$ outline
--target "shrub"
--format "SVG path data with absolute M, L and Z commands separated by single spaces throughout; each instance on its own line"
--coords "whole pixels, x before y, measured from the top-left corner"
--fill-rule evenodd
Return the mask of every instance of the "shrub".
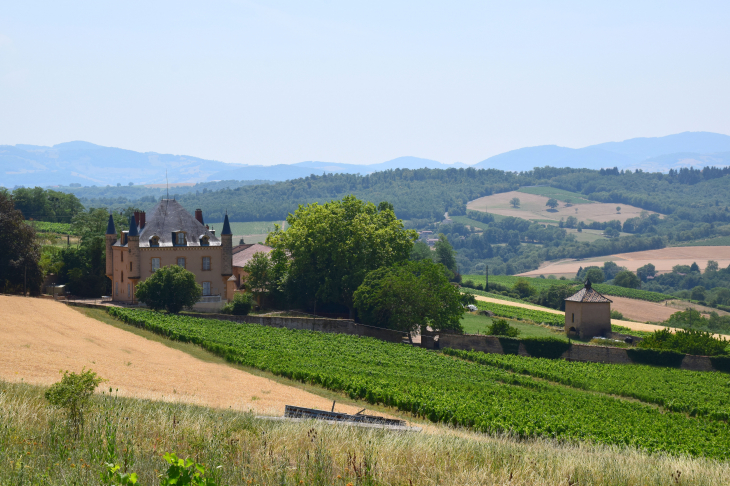
M 509 323 L 504 319 L 498 319 L 493 321 L 487 331 L 488 335 L 500 336 L 515 337 L 521 332 L 517 329 L 509 325 Z
M 545 337 L 543 338 L 526 338 L 522 340 L 526 350 L 531 356 L 535 357 L 551 359 L 559 359 L 565 352 L 571 348 L 572 344 L 562 340 L 550 337 Z
M 83 410 L 96 388 L 103 381 L 94 371 L 83 369 L 80 374 L 64 372 L 61 381 L 52 385 L 45 393 L 45 397 L 51 405 L 66 409 L 68 417 L 69 425 L 73 430 L 74 437 L 78 438 L 84 421 Z
M 712 334 L 694 329 L 678 330 L 673 334 L 668 328 L 654 332 L 636 345 L 641 348 L 645 348 L 674 351 L 685 354 L 712 356 L 725 355 L 728 344 L 727 340 L 714 338 Z
M 615 277 L 613 281 L 614 285 L 627 288 L 635 289 L 639 288 L 641 284 L 641 280 L 632 271 L 625 270 L 618 273 Z
M 177 314 L 184 308 L 192 308 L 202 296 L 202 287 L 196 282 L 194 273 L 176 265 L 170 265 L 155 271 L 149 278 L 137 285 L 136 292 L 137 299 L 154 310 L 166 310 L 171 313 Z
M 616 310 L 611 310 L 610 317 L 612 319 L 623 320 L 624 318 L 623 314 L 620 312 Z
M 508 337 L 504 337 L 500 336 L 498 338 L 504 354 L 517 355 L 519 350 L 519 346 L 521 341 L 518 339 Z
M 250 293 L 235 293 L 233 301 L 226 303 L 222 309 L 223 313 L 235 315 L 248 315 L 253 307 L 253 295 Z

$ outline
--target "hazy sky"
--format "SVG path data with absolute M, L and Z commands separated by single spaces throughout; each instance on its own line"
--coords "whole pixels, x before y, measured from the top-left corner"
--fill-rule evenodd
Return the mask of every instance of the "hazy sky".
M 184 2 L 179 1 L 5 2 L 0 9 L 0 144 L 52 144 L 76 140 L 143 151 L 185 154 L 231 162 L 255 164 L 291 163 L 306 160 L 376 163 L 407 154 L 448 162 L 476 163 L 492 155 L 520 147 L 549 144 L 579 147 L 601 142 L 700 130 L 730 134 L 730 1 L 577 1 L 443 2 L 227 1 Z

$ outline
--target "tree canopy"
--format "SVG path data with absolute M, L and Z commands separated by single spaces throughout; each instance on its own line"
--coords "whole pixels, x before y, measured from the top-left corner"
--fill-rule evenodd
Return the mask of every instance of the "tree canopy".
M 321 205 L 316 203 L 301 207 L 287 218 L 287 228 L 285 232 L 278 228 L 267 237 L 267 244 L 290 255 L 289 280 L 289 291 L 313 303 L 333 303 L 346 306 L 353 317 L 353 295 L 369 272 L 378 268 L 395 265 L 408 259 L 414 242 L 418 235 L 414 230 L 405 230 L 402 222 L 396 218 L 391 206 L 381 203 L 379 207 L 360 200 L 354 196 L 348 196 L 340 200 L 334 200 Z
M 184 308 L 191 308 L 202 297 L 202 287 L 196 282 L 194 273 L 176 265 L 164 266 L 156 271 L 148 278 L 136 286 L 136 299 L 155 310 L 166 310 L 171 313 L 178 313 Z
M 21 292 L 26 289 L 33 295 L 39 294 L 44 275 L 40 265 L 41 249 L 36 239 L 35 229 L 25 223 L 23 215 L 14 205 L 14 198 L 6 191 L 0 189 L 0 288 L 4 292 L 12 293 Z
M 428 259 L 417 262 L 408 262 L 391 267 L 384 267 L 370 272 L 355 293 L 354 299 L 355 305 L 362 320 L 366 324 L 409 332 L 414 332 L 429 326 L 434 330 L 462 332 L 460 320 L 464 312 L 461 302 L 461 297 L 457 287 L 449 283 L 444 267 Z

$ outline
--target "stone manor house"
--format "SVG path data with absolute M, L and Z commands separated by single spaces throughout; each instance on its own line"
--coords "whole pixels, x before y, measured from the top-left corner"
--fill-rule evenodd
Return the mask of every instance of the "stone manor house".
M 226 214 L 221 234 L 217 235 L 204 224 L 202 212 L 199 208 L 192 217 L 176 200 L 163 199 L 151 212 L 148 220 L 144 212 L 136 212 L 130 219 L 129 229 L 118 234 L 110 214 L 106 236 L 106 274 L 112 281 L 112 300 L 134 304 L 136 286 L 159 268 L 170 265 L 178 265 L 192 272 L 203 289 L 203 296 L 195 308 L 199 310 L 217 310 L 227 301 L 232 299 L 237 285 L 232 266 L 233 251 L 230 224 Z

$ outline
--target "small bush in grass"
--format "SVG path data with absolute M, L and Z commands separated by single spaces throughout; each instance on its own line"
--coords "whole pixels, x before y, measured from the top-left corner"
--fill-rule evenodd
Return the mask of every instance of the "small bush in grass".
M 68 417 L 69 425 L 72 429 L 75 438 L 78 438 L 84 421 L 83 411 L 93 393 L 96 388 L 103 380 L 93 371 L 84 369 L 80 374 L 65 371 L 61 381 L 51 386 L 45 393 L 45 397 L 51 405 L 66 409 Z
M 610 317 L 611 319 L 622 320 L 624 319 L 624 317 L 622 313 L 616 310 L 611 310 Z
M 253 295 L 250 293 L 236 293 L 232 302 L 228 302 L 223 308 L 224 313 L 235 315 L 248 315 L 253 307 Z
M 493 321 L 487 331 L 488 335 L 500 336 L 515 337 L 520 334 L 519 330 L 509 325 L 509 323 L 504 319 L 498 319 Z

